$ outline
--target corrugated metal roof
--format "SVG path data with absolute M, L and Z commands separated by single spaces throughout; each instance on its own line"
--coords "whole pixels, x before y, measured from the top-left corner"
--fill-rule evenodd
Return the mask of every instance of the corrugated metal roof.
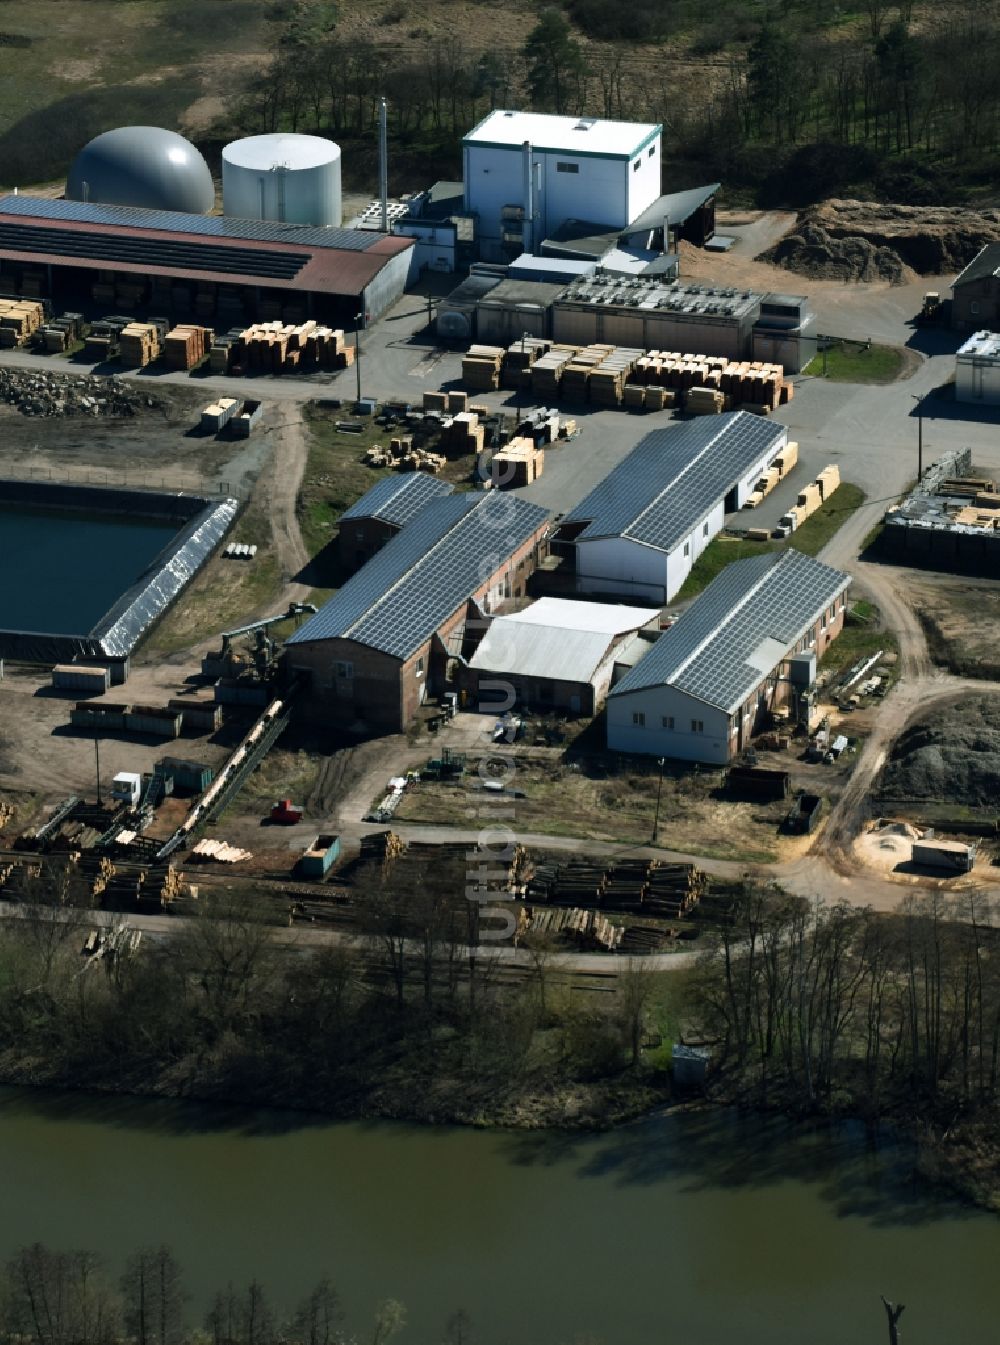
M 403 527 L 433 500 L 452 493 L 454 487 L 425 473 L 412 473 L 384 478 L 374 485 L 341 516 L 340 522 L 361 519 L 376 519 Z
M 540 600 L 522 612 L 496 618 L 469 663 L 478 670 L 575 682 L 589 682 L 612 645 L 656 619 L 657 610 L 549 598 Z
M 291 644 L 346 638 L 401 659 L 409 657 L 484 583 L 484 579 L 546 522 L 548 512 L 514 496 L 464 493 L 445 496 L 430 503 L 286 643 Z
M 612 691 L 611 696 L 621 696 L 666 684 L 729 714 L 743 702 L 850 582 L 850 576 L 792 548 L 776 553 L 768 553 L 729 565 Z
M 675 193 L 662 195 L 635 219 L 624 232 L 630 233 L 662 228 L 666 217 L 672 226 L 683 224 L 693 213 L 717 194 L 721 187 L 721 182 L 712 184 Z
M 565 523 L 587 522 L 577 540 L 622 536 L 667 552 L 674 548 L 773 447 L 775 454 L 785 438 L 785 428 L 743 411 L 696 419 L 682 426 L 649 433 L 588 496 L 566 516 Z

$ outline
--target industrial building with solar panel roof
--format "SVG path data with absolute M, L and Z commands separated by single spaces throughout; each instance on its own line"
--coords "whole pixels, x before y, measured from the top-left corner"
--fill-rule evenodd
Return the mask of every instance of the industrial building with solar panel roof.
M 528 579 L 544 554 L 548 512 L 514 496 L 463 492 L 431 498 L 370 561 L 286 642 L 288 670 L 303 677 L 310 713 L 315 717 L 355 731 L 397 732 L 411 723 L 426 700 L 450 690 L 468 645 L 486 626 L 488 617 L 507 603 L 525 597 Z
M 609 749 L 722 765 L 746 750 L 768 716 L 785 705 L 799 711 L 798 701 L 814 683 L 817 662 L 842 630 L 850 576 L 793 549 L 754 557 L 729 565 L 613 688 L 607 701 L 607 741 Z

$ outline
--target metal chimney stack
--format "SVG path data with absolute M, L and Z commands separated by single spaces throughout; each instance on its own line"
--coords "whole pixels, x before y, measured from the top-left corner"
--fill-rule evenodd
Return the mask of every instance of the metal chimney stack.
M 388 161 L 387 138 L 387 103 L 385 97 L 381 97 L 379 107 L 379 192 L 381 207 L 381 228 L 384 233 L 388 233 L 389 229 L 388 218 Z
M 525 253 L 534 253 L 534 175 L 532 169 L 532 146 L 530 141 L 526 140 L 523 144 L 523 167 L 524 217 L 522 231 L 522 246 Z

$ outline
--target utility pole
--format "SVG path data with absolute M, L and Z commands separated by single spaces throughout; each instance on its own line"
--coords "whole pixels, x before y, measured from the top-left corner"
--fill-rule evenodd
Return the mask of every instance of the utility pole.
M 918 483 L 922 478 L 923 441 L 922 426 L 923 417 L 922 406 L 922 397 L 910 394 L 912 399 L 917 403 L 918 441 Z
M 659 775 L 653 829 L 650 844 L 655 845 L 657 841 L 660 806 L 662 789 L 663 771 L 665 760 L 664 756 L 658 759 Z
M 355 323 L 355 359 L 357 386 L 357 402 L 360 403 L 362 396 L 361 369 L 360 324 L 364 315 L 362 311 L 355 315 L 354 321 Z
M 98 807 L 102 806 L 101 775 L 99 748 L 99 737 L 95 729 L 94 739 L 96 766 L 96 800 Z

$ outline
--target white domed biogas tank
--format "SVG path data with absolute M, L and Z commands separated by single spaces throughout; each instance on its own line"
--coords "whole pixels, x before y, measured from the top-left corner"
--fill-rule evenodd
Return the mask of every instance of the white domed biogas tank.
M 176 132 L 157 127 L 131 126 L 108 131 L 91 140 L 76 156 L 67 177 L 66 198 L 78 201 L 203 214 L 210 212 L 215 205 L 215 187 L 207 163 L 196 147 Z
M 225 216 L 255 220 L 266 220 L 307 226 L 340 227 L 342 220 L 341 197 L 341 152 L 338 144 L 318 136 L 276 133 L 241 139 L 230 143 L 222 151 L 223 207 Z

